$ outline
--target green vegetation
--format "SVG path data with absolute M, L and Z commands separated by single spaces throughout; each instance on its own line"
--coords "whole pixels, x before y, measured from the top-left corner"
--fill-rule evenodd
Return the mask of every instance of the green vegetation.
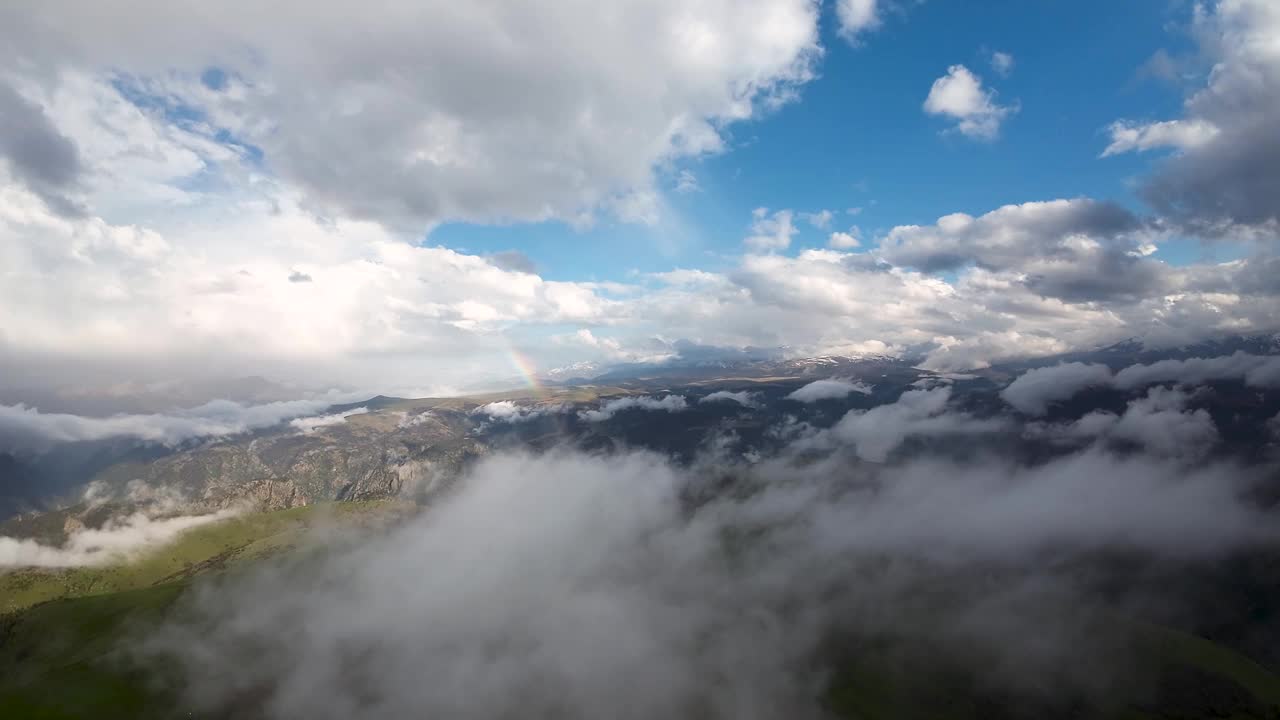
M 196 575 L 219 572 L 304 545 L 309 530 L 320 525 L 350 526 L 386 522 L 404 508 L 392 503 L 336 503 L 250 515 L 191 530 L 170 545 L 130 562 L 108 567 L 49 571 L 27 570 L 0 575 L 0 601 L 7 610 L 0 617 L 0 720 L 52 720 L 192 717 L 170 690 L 172 677 L 165 668 L 144 667 L 126 652 L 132 638 L 163 621 Z M 1145 668 L 1141 689 L 1123 687 L 1113 701 L 1086 697 L 1065 701 L 1051 683 L 1043 702 L 1014 699 L 982 681 L 986 666 L 918 656 L 904 661 L 890 641 L 861 644 L 859 655 L 843 662 L 831 682 L 826 704 L 839 717 L 861 720 L 989 720 L 993 718 L 1096 717 L 1123 720 L 1222 718 L 1270 720 L 1280 717 L 1280 678 L 1266 668 L 1221 645 L 1167 628 L 1130 624 Z
M 312 505 L 279 511 L 251 514 L 188 530 L 172 543 L 129 562 L 103 566 L 62 569 L 24 569 L 0 574 L 0 613 L 9 612 L 54 599 L 98 595 L 142 588 L 186 579 L 197 574 L 272 555 L 296 546 L 311 528 L 321 523 L 332 522 L 341 525 L 368 521 L 386 514 L 396 505 L 385 500 Z

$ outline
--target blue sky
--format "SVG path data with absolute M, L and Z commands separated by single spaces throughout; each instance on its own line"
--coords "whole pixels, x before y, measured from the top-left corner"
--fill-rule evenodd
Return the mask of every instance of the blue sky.
M 439 393 L 487 377 L 510 377 L 516 351 L 542 371 L 574 363 L 666 362 L 691 348 L 772 348 L 783 354 L 912 354 L 932 369 L 957 371 L 1137 338 L 1151 344 L 1181 344 L 1219 335 L 1280 331 L 1280 137 L 1273 128 L 1280 111 L 1280 7 L 1272 0 L 963 3 L 953 0 L 502 0 L 389 2 L 372 11 L 359 0 L 270 4 L 227 0 L 215 11 L 151 0 L 104 12 L 90 0 L 0 8 L 0 41 L 12 48 L 0 73 L 0 161 L 0 373 L 30 383 L 89 385 L 205 375 L 265 375 L 323 387 L 336 382 L 399 395 Z
M 498 227 L 450 224 L 434 230 L 425 241 L 487 253 L 519 248 L 548 276 L 559 279 L 623 280 L 632 272 L 725 265 L 739 250 L 755 207 L 793 208 L 798 212 L 862 208 L 857 216 L 836 214 L 835 229 L 857 224 L 871 238 L 898 224 L 928 224 L 951 212 L 980 215 L 1007 203 L 1085 196 L 1113 200 L 1142 213 L 1145 209 L 1131 186 L 1156 158 L 1135 154 L 1098 158 L 1108 142 L 1106 128 L 1117 119 L 1150 120 L 1176 116 L 1184 99 L 1184 86 L 1140 72 L 1143 65 L 1158 49 L 1182 55 L 1193 52 L 1186 8 L 1161 0 L 1095 4 L 1088 13 L 1069 2 L 918 3 L 889 12 L 881 29 L 853 46 L 838 39 L 832 8 L 826 8 L 820 77 L 802 87 L 799 99 L 753 122 L 729 127 L 730 151 L 681 164 L 666 173 L 667 184 L 683 168 L 695 174 L 700 191 L 686 194 L 668 193 L 664 221 L 651 228 L 606 220 L 586 230 L 555 222 Z M 998 93 L 998 101 L 1019 106 L 993 141 L 977 141 L 946 131 L 950 123 L 921 111 L 932 82 L 954 64 L 966 65 Z M 1161 250 L 1170 262 L 1188 262 L 1205 256 L 1198 243 L 1176 243 Z M 801 221 L 794 248 L 825 246 L 828 233 Z M 1006 77 L 991 68 L 991 54 L 997 51 L 1012 54 L 1015 65 Z M 1216 246 L 1211 256 L 1235 255 Z

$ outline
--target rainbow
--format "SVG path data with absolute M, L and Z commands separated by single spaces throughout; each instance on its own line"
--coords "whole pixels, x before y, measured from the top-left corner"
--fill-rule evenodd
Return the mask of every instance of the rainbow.
M 509 359 L 519 374 L 536 398 L 545 399 L 549 394 L 537 377 L 536 366 L 528 356 L 522 353 L 513 346 L 508 348 Z

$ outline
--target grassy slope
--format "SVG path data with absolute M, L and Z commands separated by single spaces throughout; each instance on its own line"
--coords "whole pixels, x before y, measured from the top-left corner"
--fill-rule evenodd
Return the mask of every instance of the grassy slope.
M 21 570 L 0 575 L 0 650 L 0 719 L 187 717 L 185 713 L 174 714 L 175 702 L 148 682 L 150 673 L 143 673 L 118 654 L 119 641 L 134 627 L 159 622 L 193 577 L 285 551 L 304 542 L 308 531 L 319 524 L 342 526 L 375 522 L 395 514 L 400 506 L 387 502 L 353 502 L 318 505 L 249 515 L 189 530 L 169 545 L 134 560 L 110 566 L 56 570 Z
M 193 576 L 285 550 L 302 543 L 308 528 L 323 520 L 362 521 L 385 515 L 383 503 L 343 503 L 252 515 L 193 530 L 168 547 L 133 562 L 111 567 L 46 572 L 28 571 L 0 576 L 0 603 L 15 610 L 0 616 L 0 720 L 54 718 L 160 718 L 191 717 L 153 683 L 157 671 L 141 672 L 118 654 L 119 641 L 136 627 L 160 621 Z M 1280 680 L 1267 669 L 1222 646 L 1188 635 L 1154 627 L 1140 630 L 1154 666 L 1169 669 L 1175 686 L 1159 702 L 1103 709 L 1102 716 L 1126 720 L 1154 720 L 1158 718 L 1280 718 Z M 841 717 L 863 720 L 987 720 L 1006 716 L 997 699 L 983 698 L 963 672 L 932 672 L 915 677 L 894 676 L 869 656 L 838 672 L 829 697 L 830 708 Z
M 321 522 L 348 523 L 374 511 L 389 508 L 391 503 L 373 501 L 314 505 L 273 512 L 257 513 L 195 528 L 183 534 L 173 543 L 130 562 L 104 566 L 63 569 L 25 569 L 0 574 L 0 613 L 10 612 L 52 599 L 104 594 L 148 587 L 166 582 L 181 580 L 204 571 L 219 569 L 232 563 L 255 559 L 289 549 L 303 539 L 308 529 Z

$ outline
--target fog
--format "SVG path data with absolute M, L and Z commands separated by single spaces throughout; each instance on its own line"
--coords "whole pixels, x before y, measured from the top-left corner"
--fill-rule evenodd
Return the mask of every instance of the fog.
M 34 407 L 0 405 L 0 451 L 25 450 L 46 451 L 60 443 L 122 438 L 170 446 L 198 438 L 219 438 L 277 425 L 292 418 L 312 415 L 346 398 L 342 393 L 328 393 L 310 398 L 253 405 L 225 400 L 210 401 L 196 407 L 149 414 L 118 414 L 105 417 L 92 417 L 66 413 L 45 413 Z
M 100 528 L 79 527 L 70 533 L 65 543 L 59 546 L 46 545 L 33 540 L 0 536 L 0 567 L 42 567 L 59 568 L 98 565 L 126 560 L 170 541 L 190 529 L 229 518 L 239 513 L 238 509 L 227 509 L 217 512 L 201 515 L 156 518 L 140 511 L 122 518 L 110 520 Z
M 1255 478 L 1249 469 L 1142 454 L 1114 455 L 1098 445 L 1032 467 L 989 456 L 958 462 L 924 456 L 886 464 L 851 461 L 838 452 L 813 459 L 811 444 L 750 463 L 715 454 L 683 467 L 649 452 L 587 453 L 562 448 L 544 454 L 500 453 L 481 460 L 442 501 L 388 534 L 305 560 L 281 561 L 252 574 L 205 585 L 168 626 L 137 641 L 142 655 L 177 659 L 189 702 L 213 712 L 252 698 L 272 718 L 653 718 L 823 718 L 822 696 L 833 654 L 880 632 L 922 642 L 930 654 L 981 650 L 993 681 L 1025 689 L 1052 676 L 1059 689 L 1096 687 L 1118 675 L 1124 659 L 1088 639 L 1083 624 L 1099 622 L 1101 603 L 1069 568 L 1102 552 L 1128 552 L 1155 562 L 1208 563 L 1228 552 L 1277 541 L 1275 517 L 1243 499 Z M 945 409 L 948 388 L 908 393 L 896 404 L 850 415 L 830 433 L 874 457 L 906 428 L 985 432 L 987 422 Z M 1176 603 L 1153 592 L 1143 603 Z

